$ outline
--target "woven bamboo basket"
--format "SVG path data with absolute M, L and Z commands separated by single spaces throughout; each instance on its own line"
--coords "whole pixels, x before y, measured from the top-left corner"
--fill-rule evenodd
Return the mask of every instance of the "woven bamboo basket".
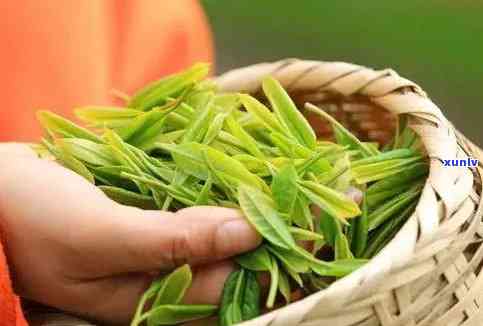
M 482 196 L 483 152 L 458 132 L 419 86 L 390 70 L 375 70 L 347 63 L 311 61 L 290 59 L 272 63 L 263 63 L 231 71 L 215 79 L 222 90 L 245 92 L 260 96 L 262 78 L 270 75 L 278 79 L 302 109 L 304 102 L 310 102 L 326 109 L 361 138 L 385 142 L 392 136 L 397 115 L 406 115 L 410 125 L 419 135 L 430 158 L 430 173 L 415 212 L 395 237 L 380 253 L 361 269 L 335 282 L 328 288 L 287 306 L 240 325 L 247 326 L 404 326 L 442 325 L 457 326 L 483 326 L 483 280 L 482 264 L 483 260 L 483 201 Z M 91 325 L 56 314 L 51 314 L 42 318 L 37 315 L 38 325 Z M 463 159 L 468 157 L 480 159 L 480 165 L 475 169 L 460 167 L 443 167 L 442 159 Z M 328 125 L 310 118 L 319 136 L 330 136 Z

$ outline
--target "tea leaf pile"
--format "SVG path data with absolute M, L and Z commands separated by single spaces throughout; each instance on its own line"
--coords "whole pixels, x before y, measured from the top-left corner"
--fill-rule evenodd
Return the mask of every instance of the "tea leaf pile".
M 394 140 L 381 149 L 373 143 L 361 141 L 323 109 L 306 103 L 305 110 L 317 115 L 332 126 L 335 141 L 317 139 L 313 129 L 287 93 L 275 79 L 268 77 L 262 87 L 265 97 L 262 101 L 246 94 L 218 92 L 214 84 L 205 78 L 209 68 L 203 64 L 196 64 L 191 68 L 148 85 L 126 101 L 126 107 L 89 106 L 76 109 L 77 116 L 92 129 L 86 129 L 48 111 L 39 112 L 38 117 L 46 132 L 40 153 L 48 152 L 59 162 L 97 186 L 110 198 L 120 203 L 142 208 L 174 211 L 187 206 L 208 205 L 238 208 L 265 240 L 259 248 L 236 258 L 239 267 L 226 281 L 220 308 L 209 305 L 183 305 L 182 299 L 191 282 L 190 266 L 184 266 L 152 284 L 142 298 L 132 324 L 162 325 L 175 324 L 212 315 L 218 311 L 220 325 L 227 326 L 259 316 L 262 305 L 272 308 L 291 302 L 297 297 L 322 289 L 333 281 L 354 271 L 381 250 L 413 212 L 428 172 L 428 165 L 419 140 L 404 119 L 400 120 Z M 258 276 L 261 272 L 269 275 L 268 295 L 262 298 Z

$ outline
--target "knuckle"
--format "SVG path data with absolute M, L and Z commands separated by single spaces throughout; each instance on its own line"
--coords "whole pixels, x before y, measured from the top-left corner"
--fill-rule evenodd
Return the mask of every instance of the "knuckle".
M 168 259 L 168 263 L 170 266 L 172 268 L 188 263 L 193 251 L 192 248 L 190 238 L 190 232 L 186 230 L 181 230 L 175 234 L 171 242 Z

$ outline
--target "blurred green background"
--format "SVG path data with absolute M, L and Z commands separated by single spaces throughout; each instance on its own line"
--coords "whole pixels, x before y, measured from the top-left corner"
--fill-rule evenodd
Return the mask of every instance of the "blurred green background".
M 414 81 L 421 85 L 452 122 L 471 139 L 483 146 L 483 1 L 475 0 L 440 1 L 426 0 L 389 1 L 385 0 L 361 1 L 282 0 L 202 0 L 215 37 L 217 55 L 217 73 L 236 67 L 255 63 L 293 57 L 331 61 L 346 61 L 377 68 L 393 68 L 401 75 Z

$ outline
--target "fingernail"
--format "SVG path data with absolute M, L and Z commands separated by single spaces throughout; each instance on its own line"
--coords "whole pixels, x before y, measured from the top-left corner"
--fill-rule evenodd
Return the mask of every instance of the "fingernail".
M 225 256 L 229 256 L 248 251 L 257 247 L 261 241 L 261 237 L 251 225 L 244 219 L 241 218 L 228 221 L 222 224 L 220 228 L 217 231 L 217 241 L 216 245 L 219 252 Z

